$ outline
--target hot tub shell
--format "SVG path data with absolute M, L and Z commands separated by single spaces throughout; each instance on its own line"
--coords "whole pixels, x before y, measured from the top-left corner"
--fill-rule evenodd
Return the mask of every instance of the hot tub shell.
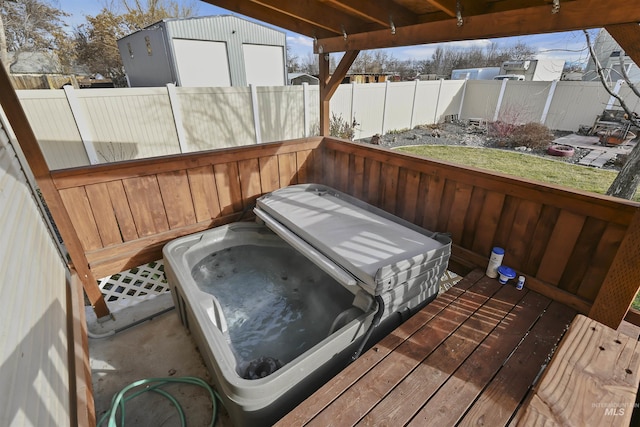
M 446 234 L 430 232 L 352 197 L 322 185 L 306 184 L 284 188 L 259 198 L 255 210 L 257 221 L 234 223 L 180 238 L 168 243 L 163 250 L 166 274 L 181 321 L 193 336 L 234 424 L 238 426 L 271 425 L 347 364 L 354 351 L 360 344 L 378 309 L 375 298 L 384 300 L 382 320 L 376 331 L 388 331 L 437 296 L 440 278 L 446 269 L 451 250 L 451 240 Z M 200 290 L 191 273 L 192 268 L 207 255 L 230 247 L 248 245 L 268 247 L 290 245 L 333 278 L 341 286 L 349 290 L 353 298 L 352 304 L 361 314 L 306 351 L 269 376 L 251 380 L 244 379 L 237 373 L 236 360 L 224 335 L 226 324 L 222 310 L 215 296 Z

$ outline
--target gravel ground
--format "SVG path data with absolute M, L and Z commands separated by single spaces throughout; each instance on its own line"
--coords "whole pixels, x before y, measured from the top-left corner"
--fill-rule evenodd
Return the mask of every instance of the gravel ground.
M 493 148 L 524 152 L 546 158 L 571 163 L 577 163 L 580 159 L 588 154 L 590 150 L 586 149 L 575 149 L 575 154 L 571 157 L 560 157 L 547 154 L 546 150 L 532 150 L 525 147 L 507 148 L 499 146 L 494 138 L 487 136 L 486 130 L 460 122 L 454 123 L 443 123 L 436 126 L 418 126 L 413 129 L 385 134 L 377 137 L 381 146 L 391 148 L 413 145 L 451 145 Z M 359 142 L 376 144 L 376 136 L 369 138 L 360 139 Z M 603 168 L 619 170 L 619 166 L 614 162 L 610 162 Z M 553 131 L 556 138 L 569 134 L 572 132 L 560 131 Z

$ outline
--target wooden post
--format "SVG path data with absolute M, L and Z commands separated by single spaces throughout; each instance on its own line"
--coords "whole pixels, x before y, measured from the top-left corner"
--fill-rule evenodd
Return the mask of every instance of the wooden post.
M 60 196 L 51 177 L 49 168 L 32 129 L 29 124 L 25 113 L 13 88 L 9 77 L 4 67 L 0 67 L 0 104 L 22 150 L 56 224 L 71 258 L 83 284 L 86 293 L 98 317 L 108 316 L 109 311 L 97 282 L 90 269 L 82 246 Z
M 70 414 L 73 420 L 72 425 L 91 427 L 96 427 L 95 407 L 91 377 L 91 370 L 89 358 L 88 335 L 84 304 L 82 285 L 75 271 L 71 268 L 68 291 L 68 304 L 70 309 L 67 314 L 69 330 L 69 348 L 70 356 L 73 360 L 73 366 L 71 382 L 74 386 L 70 388 L 70 401 L 76 408 L 76 412 Z
M 624 318 L 640 287 L 640 208 L 638 208 L 627 230 L 624 238 L 620 245 L 607 274 L 589 313 L 589 317 L 594 319 L 616 330 Z
M 337 89 L 359 52 L 359 50 L 355 50 L 345 52 L 333 75 L 329 75 L 329 55 L 325 54 L 319 53 L 320 91 L 320 136 L 330 136 L 329 128 L 330 120 L 330 99 Z
M 319 68 L 320 90 L 319 128 L 321 136 L 329 136 L 330 132 L 329 128 L 330 122 L 330 96 L 327 95 L 327 87 L 330 78 L 329 69 L 329 54 L 324 54 L 320 53 L 318 56 Z

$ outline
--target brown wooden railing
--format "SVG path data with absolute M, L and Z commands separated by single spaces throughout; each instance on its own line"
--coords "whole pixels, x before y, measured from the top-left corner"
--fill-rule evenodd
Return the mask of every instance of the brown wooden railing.
M 623 290 L 619 290 L 620 278 L 612 274 L 612 265 L 627 265 L 626 257 L 639 255 L 634 243 L 640 233 L 640 214 L 640 204 L 561 188 L 403 154 L 371 146 L 329 138 L 312 138 L 301 140 L 151 159 L 53 172 L 52 176 L 79 239 L 89 266 L 95 277 L 101 277 L 161 258 L 161 248 L 168 240 L 238 219 L 242 211 L 259 195 L 294 183 L 319 182 L 351 194 L 430 230 L 451 232 L 454 242 L 453 265 L 460 267 L 485 266 L 493 245 L 506 248 L 505 263 L 527 277 L 528 287 L 588 314 L 597 299 L 614 291 L 616 310 L 607 309 L 608 315 L 615 312 L 610 323 L 621 320 L 638 286 L 640 263 L 631 264 L 623 273 Z
M 358 144 L 326 138 L 322 148 L 324 183 L 351 194 L 430 230 L 451 232 L 454 244 L 454 259 L 485 267 L 492 247 L 501 246 L 507 251 L 503 262 L 526 276 L 528 287 L 588 314 L 601 289 L 625 237 L 625 251 L 636 252 L 636 263 L 628 266 L 624 274 L 628 283 L 614 283 L 617 293 L 623 316 L 629 305 L 628 294 L 640 287 L 640 244 L 634 249 L 628 238 L 640 235 L 638 227 L 629 228 L 632 221 L 640 222 L 639 204 L 609 197 L 580 192 L 460 166 Z M 619 287 L 627 285 L 630 289 L 623 291 Z
M 175 238 L 236 220 L 258 195 L 289 185 L 314 180 L 314 151 L 319 145 L 322 139 L 316 138 L 281 143 L 213 151 L 65 170 L 51 174 L 79 238 L 89 266 L 95 277 L 100 278 L 161 258 L 161 250 L 165 243 Z

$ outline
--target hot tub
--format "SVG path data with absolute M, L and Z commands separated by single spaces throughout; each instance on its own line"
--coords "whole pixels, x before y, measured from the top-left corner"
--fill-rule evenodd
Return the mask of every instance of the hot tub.
M 280 189 L 259 198 L 255 210 L 257 222 L 238 222 L 177 239 L 164 246 L 165 271 L 181 321 L 190 330 L 211 373 L 215 384 L 235 425 L 271 425 L 346 365 L 367 342 L 371 344 L 385 332 L 396 326 L 437 295 L 440 278 L 447 266 L 451 242 L 447 235 L 430 232 L 338 191 L 317 184 L 304 184 Z

